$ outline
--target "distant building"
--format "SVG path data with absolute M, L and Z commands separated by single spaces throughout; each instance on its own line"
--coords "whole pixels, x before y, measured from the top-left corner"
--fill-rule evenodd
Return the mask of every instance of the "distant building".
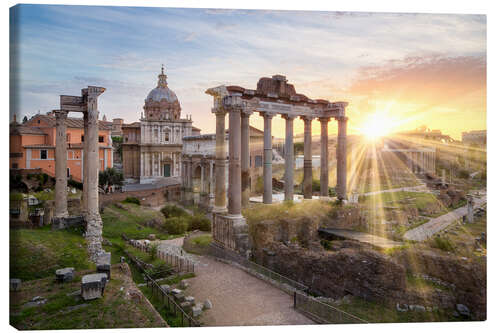
M 462 143 L 469 145 L 474 144 L 482 146 L 485 146 L 487 142 L 487 131 L 485 130 L 474 130 L 472 131 L 466 132 L 462 132 Z
M 192 119 L 181 118 L 181 107 L 176 95 L 167 85 L 167 78 L 162 67 L 161 73 L 159 74 L 157 87 L 150 91 L 146 98 L 140 121 L 129 124 L 121 124 L 123 138 L 122 149 L 124 178 L 131 180 L 139 180 L 140 184 L 155 183 L 167 179 L 180 181 L 181 169 L 182 137 L 192 135 Z
M 199 200 L 199 194 L 213 195 L 215 183 L 215 146 L 216 148 L 215 134 L 205 134 L 203 135 L 196 135 L 188 136 L 183 138 L 182 162 L 182 180 L 183 186 L 191 188 L 195 195 L 194 199 Z M 263 173 L 263 131 L 251 126 L 250 127 L 250 189 L 252 192 L 256 186 L 257 178 Z M 227 129 L 225 142 L 226 148 L 226 154 L 228 154 L 228 135 L 229 131 Z M 228 183 L 228 170 L 226 170 L 226 187 Z
M 423 140 L 437 141 L 443 143 L 450 143 L 454 141 L 449 135 L 442 134 L 441 130 L 431 130 L 426 126 L 422 126 L 414 130 L 396 133 L 399 135 L 409 138 L 413 138 Z
M 56 118 L 50 111 L 47 115 L 37 114 L 23 124 L 12 123 L 10 127 L 10 168 L 15 169 L 40 169 L 45 173 L 55 178 L 55 151 L 56 129 Z M 83 169 L 83 148 L 84 136 L 83 119 L 68 117 L 66 121 L 67 129 L 68 154 L 67 163 L 68 168 L 67 172 L 69 177 L 79 182 L 82 182 Z M 99 148 L 100 170 L 113 167 L 113 151 L 111 139 L 111 127 L 109 122 L 99 121 Z

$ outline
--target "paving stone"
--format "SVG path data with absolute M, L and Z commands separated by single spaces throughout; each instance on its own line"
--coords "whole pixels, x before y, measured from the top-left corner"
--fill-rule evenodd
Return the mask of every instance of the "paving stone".
M 179 302 L 183 302 L 185 298 L 185 295 L 182 293 L 177 293 L 179 294 L 174 294 L 174 298 Z

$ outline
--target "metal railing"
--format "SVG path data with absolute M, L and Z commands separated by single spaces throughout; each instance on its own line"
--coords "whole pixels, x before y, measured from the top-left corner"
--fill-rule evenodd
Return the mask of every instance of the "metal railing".
M 169 265 L 178 273 L 182 272 L 191 273 L 195 272 L 194 266 L 194 262 L 187 258 L 178 256 L 174 254 L 169 253 L 166 251 L 162 251 L 159 249 L 157 249 L 157 256 L 164 261 Z M 131 245 L 140 250 L 148 253 L 151 251 L 151 247 L 146 245 L 143 243 L 132 243 L 130 239 L 126 235 L 122 234 L 122 238 L 126 241 Z
M 322 302 L 307 294 L 309 287 L 303 284 L 271 270 L 248 259 L 238 254 L 231 251 L 225 250 L 216 245 L 212 245 L 212 253 L 217 257 L 225 260 L 234 262 L 248 269 L 250 273 L 260 278 L 259 274 L 277 282 L 276 286 L 282 290 L 292 295 L 294 299 L 294 308 L 303 313 L 315 321 L 322 324 L 336 324 L 359 323 L 369 323 L 358 317 L 337 308 L 329 304 Z
M 294 293 L 294 308 L 310 317 L 317 322 L 327 324 L 341 324 L 368 323 L 368 322 L 358 317 L 337 308 L 329 304 L 320 301 L 302 292 L 298 291 Z
M 236 263 L 248 269 L 253 272 L 264 276 L 279 283 L 278 287 L 287 293 L 292 294 L 296 290 L 305 291 L 309 288 L 307 286 L 278 273 L 271 270 L 265 267 L 247 259 L 239 254 L 228 251 L 218 247 L 215 245 L 211 247 L 216 257 L 235 262 Z M 287 288 L 282 285 L 287 285 L 291 288 Z

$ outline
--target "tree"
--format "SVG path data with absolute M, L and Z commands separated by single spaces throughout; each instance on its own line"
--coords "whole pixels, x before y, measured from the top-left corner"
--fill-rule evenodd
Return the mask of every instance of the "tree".
M 27 116 L 25 115 L 22 121 L 23 124 L 27 122 L 28 120 Z
M 102 171 L 99 172 L 99 185 L 102 189 L 106 191 L 109 186 L 116 185 L 121 186 L 124 180 L 123 174 L 117 171 L 113 168 L 107 168 L 106 170 Z

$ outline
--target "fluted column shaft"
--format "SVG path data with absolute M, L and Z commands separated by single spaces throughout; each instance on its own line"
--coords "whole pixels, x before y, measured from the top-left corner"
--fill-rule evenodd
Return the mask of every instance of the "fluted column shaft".
M 226 165 L 226 158 L 225 135 L 225 111 L 218 111 L 216 114 L 216 150 L 215 173 L 216 180 L 215 183 L 215 203 L 214 212 L 226 212 L 226 189 L 225 185 L 226 177 L 225 171 Z
M 283 115 L 285 116 L 281 116 L 285 119 L 285 147 L 284 151 L 285 157 L 285 172 L 284 177 L 285 185 L 284 183 L 285 200 L 293 200 L 294 190 L 294 149 L 293 136 L 294 138 L 293 129 L 293 125 L 294 117 Z
M 347 123 L 348 117 L 341 117 L 337 119 L 338 125 L 337 153 L 337 198 L 341 200 L 347 199 L 346 192 L 347 165 L 346 158 L 346 141 Z
M 305 199 L 312 199 L 312 149 L 311 145 L 312 141 L 311 132 L 311 126 L 312 118 L 308 117 L 301 117 L 304 122 L 304 153 L 303 170 L 304 174 L 303 181 L 303 193 Z
M 262 115 L 264 119 L 264 153 L 263 176 L 263 182 L 264 188 L 263 199 L 263 203 L 268 204 L 272 204 L 272 133 L 271 129 L 272 125 L 272 119 L 273 115 L 268 113 L 263 113 Z
M 55 111 L 56 121 L 56 138 L 55 161 L 55 173 L 56 177 L 55 192 L 55 210 L 54 217 L 61 218 L 68 217 L 67 202 L 67 148 L 66 127 L 67 111 L 57 110 L 59 111 Z
M 235 107 L 231 107 L 229 113 L 229 187 L 228 208 L 228 214 L 236 216 L 241 216 L 242 180 L 241 177 L 241 144 L 242 146 L 241 137 L 241 109 Z
M 330 120 L 330 118 L 320 118 L 321 128 L 321 162 L 320 185 L 320 192 L 322 197 L 328 197 L 329 193 L 329 187 L 328 189 L 329 181 L 329 167 L 328 160 L 329 156 L 328 145 L 328 123 Z
M 250 146 L 249 120 L 250 114 L 243 112 L 241 114 L 241 192 L 241 203 L 242 207 L 248 206 L 250 194 Z

